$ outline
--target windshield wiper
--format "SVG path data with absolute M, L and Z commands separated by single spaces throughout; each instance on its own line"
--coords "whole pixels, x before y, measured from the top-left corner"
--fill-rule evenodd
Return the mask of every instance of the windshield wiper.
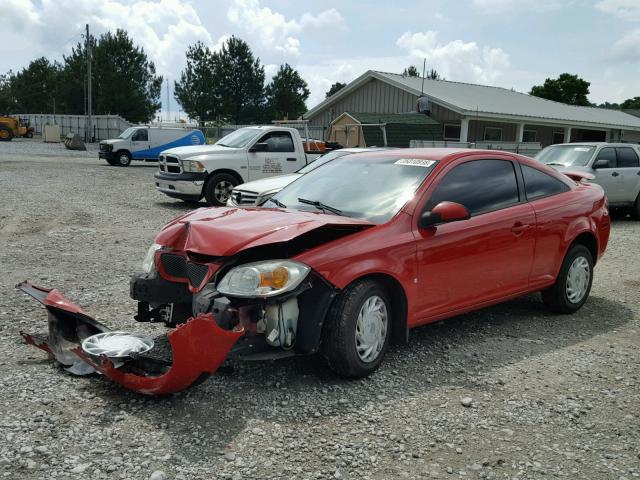
M 342 211 L 338 209 L 324 204 L 319 201 L 315 201 L 309 200 L 302 198 L 298 198 L 298 202 L 305 204 L 311 205 L 323 211 L 323 212 L 328 211 L 337 215 L 342 215 Z
M 278 200 L 273 198 L 270 198 L 269 201 L 270 201 L 278 206 L 278 207 L 283 208 L 287 208 L 285 204 L 284 204 Z

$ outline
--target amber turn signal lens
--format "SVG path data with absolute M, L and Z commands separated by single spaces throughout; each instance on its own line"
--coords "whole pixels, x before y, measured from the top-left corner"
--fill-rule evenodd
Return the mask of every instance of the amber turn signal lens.
M 260 273 L 260 282 L 259 287 L 270 287 L 274 289 L 280 289 L 284 288 L 287 284 L 289 280 L 289 273 L 287 268 L 280 266 L 270 272 Z

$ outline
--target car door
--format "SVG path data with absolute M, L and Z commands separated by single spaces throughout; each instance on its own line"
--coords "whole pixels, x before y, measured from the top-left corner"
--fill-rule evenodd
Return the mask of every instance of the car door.
M 630 146 L 626 147 L 616 147 L 617 164 L 622 180 L 621 193 L 620 191 L 621 202 L 635 202 L 637 196 L 640 189 L 640 159 L 635 149 Z
M 149 130 L 145 128 L 141 128 L 136 130 L 133 134 L 131 138 L 131 149 L 132 157 L 140 159 L 145 158 L 146 152 L 149 148 Z
M 429 210 L 442 201 L 451 201 L 462 204 L 469 210 L 471 217 L 467 220 L 441 224 L 427 229 L 416 228 L 417 243 L 418 285 L 420 296 L 418 311 L 421 318 L 432 318 L 482 304 L 527 289 L 535 244 L 535 216 L 532 208 L 525 200 L 515 163 L 508 158 L 492 159 L 480 158 L 456 164 L 440 175 L 426 193 L 427 200 L 419 211 Z
M 266 151 L 253 151 L 251 147 L 248 154 L 249 170 L 249 180 L 254 180 L 292 172 L 295 168 L 297 159 L 293 139 L 290 133 L 285 131 L 276 131 L 267 133 L 260 138 L 256 143 L 267 144 Z M 288 165 L 292 165 L 291 169 Z
M 622 202 L 624 197 L 622 193 L 623 183 L 623 178 L 618 168 L 616 150 L 614 147 L 602 147 L 596 154 L 592 164 L 593 172 L 595 176 L 594 182 L 602 186 L 608 199 L 611 204 Z M 598 166 L 599 161 L 607 162 L 605 166 Z

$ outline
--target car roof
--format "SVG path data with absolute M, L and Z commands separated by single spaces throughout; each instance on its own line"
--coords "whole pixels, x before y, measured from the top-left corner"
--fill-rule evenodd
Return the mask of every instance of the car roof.
M 551 146 L 607 146 L 619 147 L 626 146 L 626 147 L 633 146 L 638 146 L 637 144 L 620 142 L 571 142 L 567 143 L 563 143 L 550 145 Z
M 514 156 L 520 158 L 528 158 L 508 151 L 489 150 L 464 148 L 403 148 L 401 149 L 381 150 L 367 151 L 371 157 L 399 158 L 417 158 L 429 160 L 434 160 L 442 162 L 449 162 L 466 155 L 478 155 L 476 154 L 495 155 L 497 154 Z

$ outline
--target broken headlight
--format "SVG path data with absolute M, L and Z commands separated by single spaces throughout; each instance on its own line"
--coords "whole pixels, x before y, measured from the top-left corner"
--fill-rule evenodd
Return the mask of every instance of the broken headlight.
M 235 267 L 228 272 L 217 285 L 218 292 L 229 297 L 272 297 L 295 289 L 304 279 L 310 271 L 310 267 L 299 262 L 288 260 L 274 260 L 249 263 Z
M 148 274 L 152 271 L 155 266 L 154 262 L 155 256 L 155 252 L 161 248 L 161 245 L 153 243 L 147 252 L 142 264 L 142 269 L 144 273 Z

